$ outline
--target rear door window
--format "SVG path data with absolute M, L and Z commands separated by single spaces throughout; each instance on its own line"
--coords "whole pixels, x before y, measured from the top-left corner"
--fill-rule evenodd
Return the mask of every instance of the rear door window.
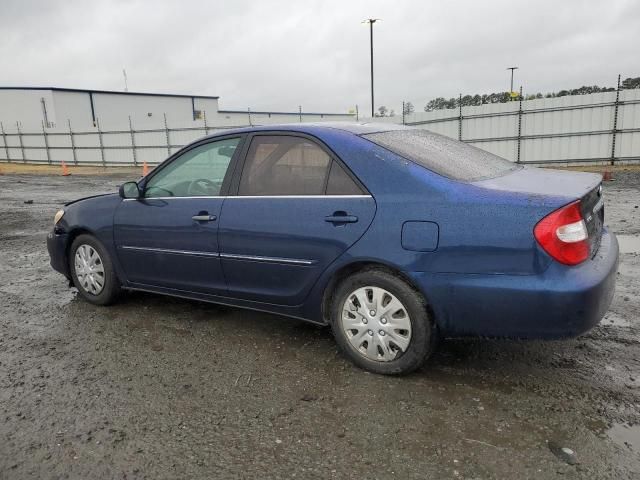
M 246 196 L 308 195 L 323 195 L 332 159 L 323 149 L 313 142 L 305 138 L 281 135 L 265 136 L 260 135 L 253 138 L 247 155 L 242 174 L 238 194 Z
M 363 194 L 363 191 L 335 159 L 332 163 L 329 175 L 326 192 L 327 195 L 359 195 Z
M 452 179 L 467 182 L 471 182 L 500 176 L 521 167 L 501 157 L 459 141 L 423 129 L 406 129 L 367 134 L 363 137 L 383 147 L 436 173 Z

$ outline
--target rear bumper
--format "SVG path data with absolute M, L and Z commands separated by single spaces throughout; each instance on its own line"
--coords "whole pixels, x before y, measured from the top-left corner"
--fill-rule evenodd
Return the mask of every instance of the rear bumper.
M 66 255 L 68 239 L 68 235 L 64 233 L 57 233 L 54 230 L 47 235 L 47 247 L 50 258 L 50 263 L 53 269 L 63 274 L 69 279 L 69 270 Z
M 410 274 L 423 291 L 434 311 L 437 323 L 444 335 L 453 336 L 475 335 L 497 337 L 526 338 L 560 338 L 577 336 L 593 328 L 602 318 L 610 306 L 614 292 L 618 262 L 618 243 L 616 237 L 605 229 L 600 247 L 595 257 L 575 267 L 568 267 L 553 261 L 546 271 L 538 275 L 496 275 L 432 274 L 425 272 L 414 272 Z

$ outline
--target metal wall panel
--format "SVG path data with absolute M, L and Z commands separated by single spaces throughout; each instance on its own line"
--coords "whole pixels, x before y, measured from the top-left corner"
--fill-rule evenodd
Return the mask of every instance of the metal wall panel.
M 616 140 L 616 156 L 624 158 L 633 157 L 640 159 L 640 132 L 635 132 L 631 133 L 619 133 Z

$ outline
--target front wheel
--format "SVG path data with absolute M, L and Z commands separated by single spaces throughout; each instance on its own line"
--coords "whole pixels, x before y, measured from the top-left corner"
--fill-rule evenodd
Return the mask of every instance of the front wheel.
M 426 360 L 433 350 L 435 339 L 435 327 L 430 319 L 423 296 L 399 277 L 381 269 L 370 269 L 353 274 L 340 283 L 334 294 L 331 310 L 331 326 L 337 342 L 343 352 L 359 367 L 380 374 L 405 374 L 419 368 Z
M 69 256 L 70 270 L 73 282 L 81 296 L 90 303 L 98 305 L 107 305 L 113 303 L 120 293 L 120 283 L 115 273 L 112 262 L 106 250 L 100 242 L 93 235 L 83 234 L 76 237 L 71 246 Z

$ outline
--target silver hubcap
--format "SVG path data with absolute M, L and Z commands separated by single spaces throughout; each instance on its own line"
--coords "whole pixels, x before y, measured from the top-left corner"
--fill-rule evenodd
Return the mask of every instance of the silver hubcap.
M 78 280 L 83 289 L 90 294 L 97 295 L 103 290 L 105 281 L 104 267 L 101 259 L 96 250 L 90 245 L 83 244 L 76 250 L 75 259 L 75 272 Z
M 353 348 L 368 359 L 378 361 L 392 361 L 408 349 L 411 338 L 411 325 L 410 318 L 404 305 L 391 293 L 379 287 L 366 286 L 353 291 L 347 298 L 342 308 L 341 326 Z

